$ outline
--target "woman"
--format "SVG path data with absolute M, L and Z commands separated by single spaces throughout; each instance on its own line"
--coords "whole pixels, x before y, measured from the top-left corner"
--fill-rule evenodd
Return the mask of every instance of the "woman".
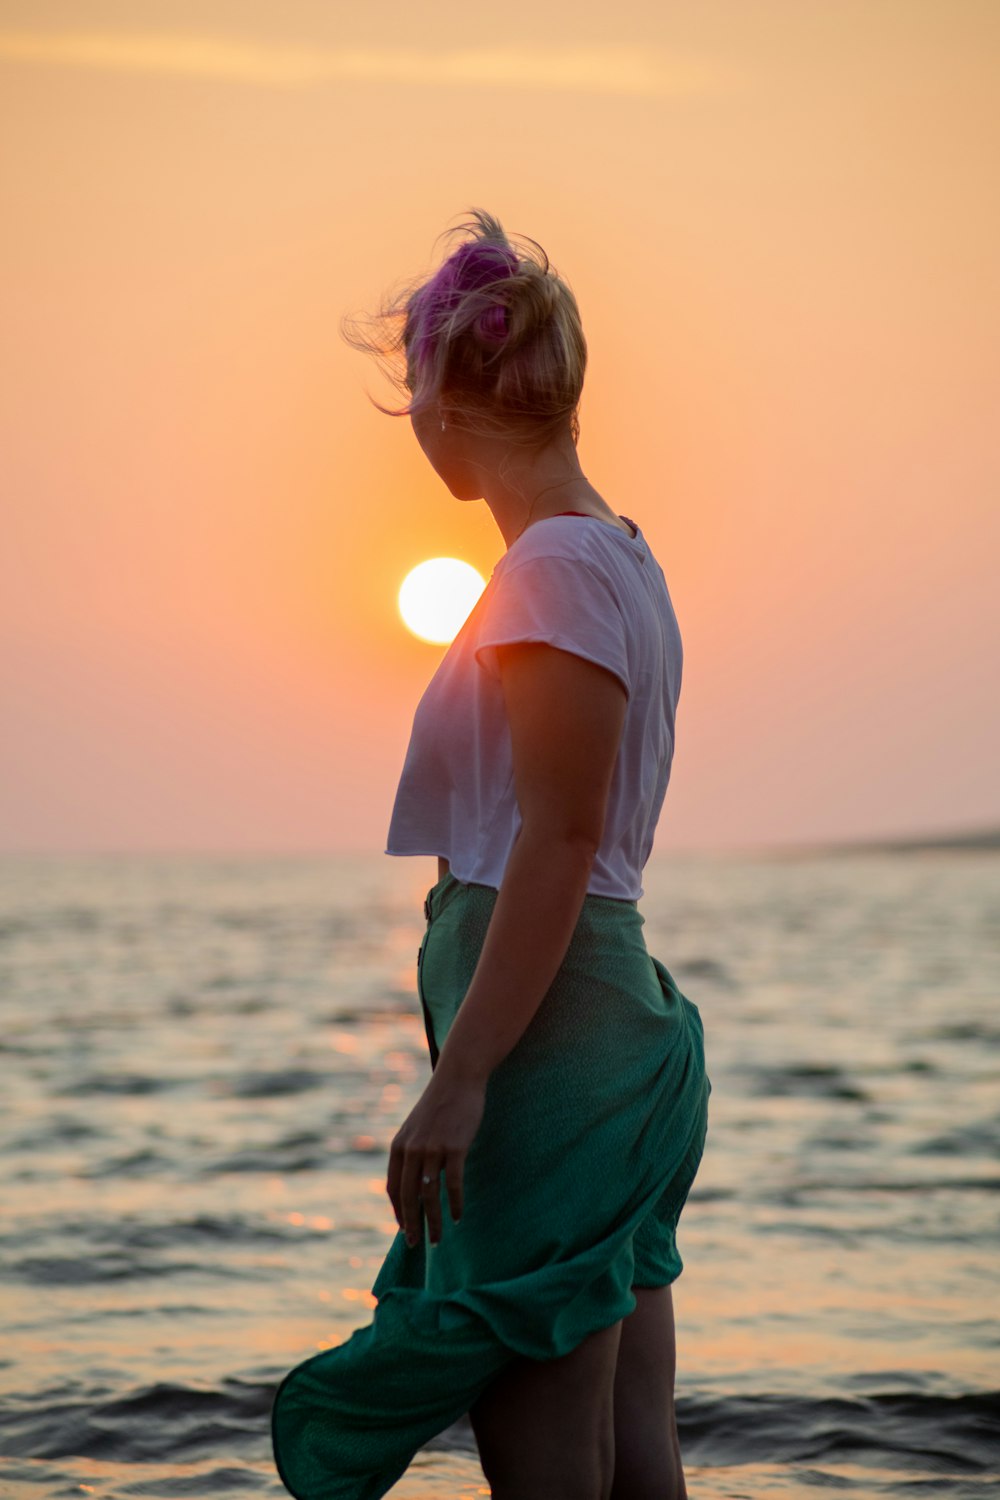
M 686 1495 L 672 1404 L 675 1359 L 671 1283 L 682 1270 L 674 1230 L 704 1150 L 709 1090 L 699 1012 L 645 947 L 637 901 L 670 771 L 682 662 L 681 639 L 663 575 L 636 523 L 617 515 L 584 476 L 575 450 L 586 350 L 575 299 L 533 240 L 515 248 L 495 218 L 475 209 L 463 241 L 430 279 L 409 289 L 382 315 L 397 334 L 380 340 L 348 328 L 350 341 L 379 354 L 405 353 L 406 411 L 423 452 L 457 500 L 486 500 L 508 548 L 419 703 L 390 825 L 387 853 L 439 856 L 416 972 L 433 1073 L 391 1146 L 386 1187 L 400 1228 L 372 1289 L 378 1301 L 371 1325 L 292 1370 L 277 1392 L 271 1426 L 282 1481 L 301 1500 L 374 1500 L 392 1487 L 420 1446 L 468 1411 L 495 1500 L 665 1500 Z

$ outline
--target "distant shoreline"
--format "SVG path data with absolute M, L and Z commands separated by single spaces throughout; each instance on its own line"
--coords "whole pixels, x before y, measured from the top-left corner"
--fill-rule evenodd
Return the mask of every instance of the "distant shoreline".
M 862 838 L 839 841 L 818 841 L 805 844 L 760 846 L 751 852 L 763 856 L 782 857 L 880 854 L 906 854 L 924 852 L 989 852 L 1000 851 L 1000 827 L 969 831 L 927 835 L 902 836 L 897 838 Z

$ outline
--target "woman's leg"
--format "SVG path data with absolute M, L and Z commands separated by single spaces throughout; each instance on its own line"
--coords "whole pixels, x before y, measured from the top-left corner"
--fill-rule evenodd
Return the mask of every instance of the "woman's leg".
M 686 1500 L 687 1496 L 674 1412 L 674 1386 L 676 1363 L 675 1330 L 671 1286 L 655 1288 L 632 1288 L 638 1305 L 623 1321 L 614 1389 L 615 1469 L 611 1500 Z
M 492 1382 L 470 1410 L 470 1417 L 493 1500 L 610 1500 L 614 1463 L 613 1393 L 619 1342 L 623 1324 L 621 1320 L 590 1335 L 569 1354 L 546 1362 L 519 1357 Z

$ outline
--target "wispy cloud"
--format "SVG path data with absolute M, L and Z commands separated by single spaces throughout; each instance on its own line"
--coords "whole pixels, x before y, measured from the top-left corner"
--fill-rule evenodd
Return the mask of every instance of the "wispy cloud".
M 679 96 L 716 90 L 734 82 L 731 69 L 716 61 L 677 56 L 655 48 L 597 47 L 563 49 L 491 48 L 425 52 L 410 50 L 284 46 L 206 36 L 173 34 L 41 33 L 0 31 L 0 61 L 47 64 L 76 68 L 229 80 L 253 85 L 297 87 L 341 81 L 536 89 L 624 96 Z

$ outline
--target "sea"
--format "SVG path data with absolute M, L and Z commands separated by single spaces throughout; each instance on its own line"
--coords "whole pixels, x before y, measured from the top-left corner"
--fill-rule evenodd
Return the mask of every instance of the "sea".
M 397 1229 L 385 1188 L 389 1144 L 431 1073 L 414 974 L 434 861 L 381 856 L 19 855 L 0 859 L 0 1496 L 186 1497 L 284 1495 L 270 1458 L 269 1413 L 275 1387 L 287 1369 L 371 1320 L 371 1286 Z M 655 854 L 645 873 L 645 940 L 701 1011 L 713 1091 L 706 1156 L 679 1226 L 685 1269 L 675 1285 L 678 1425 L 691 1500 L 747 1500 L 835 1495 L 973 1500 L 1000 1493 L 1000 851 L 939 849 Z M 423 1448 L 391 1493 L 398 1500 L 465 1500 L 489 1494 L 466 1418 Z

